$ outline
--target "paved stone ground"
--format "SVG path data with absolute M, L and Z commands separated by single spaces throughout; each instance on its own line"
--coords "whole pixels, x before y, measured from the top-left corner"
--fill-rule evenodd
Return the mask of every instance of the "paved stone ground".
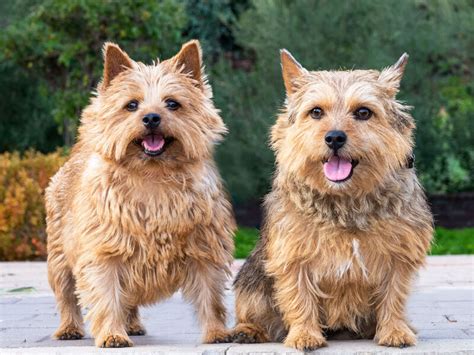
M 299 353 L 280 344 L 264 344 L 250 345 L 228 344 L 200 345 L 200 331 L 194 316 L 192 307 L 183 302 L 179 293 L 167 301 L 154 306 L 141 311 L 149 334 L 141 337 L 132 337 L 136 347 L 125 349 L 98 349 L 93 346 L 93 339 L 89 336 L 82 340 L 72 341 L 61 341 L 51 340 L 50 336 L 59 323 L 59 317 L 55 308 L 55 301 L 47 282 L 46 273 L 46 264 L 41 262 L 23 263 L 0 263 L 0 354 L 95 354 L 99 353 L 128 354 L 265 354 L 293 354 Z M 419 331 L 419 344 L 415 347 L 404 349 L 393 349 L 377 346 L 373 341 L 329 341 L 329 347 L 315 351 L 322 354 L 342 354 L 346 353 L 369 354 L 434 354 L 438 353 L 463 354 L 474 354 L 474 256 L 451 256 L 447 257 L 429 257 L 427 269 L 421 270 L 408 306 L 409 317 L 413 324 Z M 226 301 L 229 311 L 233 309 L 234 296 L 229 290 L 226 295 Z M 235 261 L 235 272 L 243 261 Z M 228 322 L 233 325 L 233 313 Z

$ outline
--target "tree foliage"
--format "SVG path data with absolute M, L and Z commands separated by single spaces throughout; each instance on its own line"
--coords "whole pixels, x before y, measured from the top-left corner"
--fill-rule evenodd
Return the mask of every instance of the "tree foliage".
M 55 121 L 60 125 L 66 146 L 72 144 L 76 123 L 82 109 L 87 102 L 91 90 L 96 86 L 101 70 L 101 61 L 99 55 L 104 42 L 109 41 L 119 42 L 136 60 L 149 60 L 158 56 L 167 57 L 177 50 L 182 40 L 182 35 L 186 20 L 184 7 L 180 2 L 173 0 L 124 0 L 120 1 L 108 0 L 101 1 L 91 0 L 46 0 L 33 7 L 31 13 L 9 25 L 1 38 L 2 57 L 24 69 L 33 79 L 44 81 L 54 104 L 54 108 L 51 113 Z
M 188 16 L 188 23 L 186 31 L 186 35 L 191 38 L 199 38 L 204 51 L 208 59 L 213 61 L 222 56 L 225 52 L 229 53 L 235 50 L 235 45 L 234 34 L 232 30 L 236 23 L 241 12 L 248 7 L 248 0 L 185 0 L 186 8 Z
M 0 101 L 0 151 L 19 150 L 24 151 L 31 147 L 44 151 L 50 151 L 62 144 L 62 139 L 58 133 L 57 126 L 50 114 L 52 108 L 51 101 L 47 94 L 47 88 L 38 81 L 28 76 L 25 71 L 9 63 L 0 64 L 0 96 L 3 98 Z
M 279 48 L 288 48 L 308 69 L 382 68 L 391 64 L 406 50 L 410 58 L 399 97 L 414 107 L 413 114 L 417 122 L 416 140 L 417 170 L 429 193 L 474 190 L 474 77 L 474 6 L 471 0 L 360 0 L 356 1 L 312 0 L 202 0 L 19 0 L 0 2 L 0 88 L 0 151 L 25 150 L 30 147 L 44 151 L 53 151 L 57 145 L 72 145 L 78 118 L 101 74 L 102 64 L 100 53 L 104 41 L 118 42 L 136 59 L 149 62 L 156 57 L 168 57 L 177 51 L 182 42 L 190 38 L 200 38 L 204 48 L 204 56 L 214 89 L 215 99 L 231 132 L 217 152 L 218 163 L 234 199 L 240 201 L 260 198 L 269 188 L 273 166 L 273 153 L 267 148 L 268 132 L 284 99 L 278 52 Z
M 253 70 L 236 74 L 229 65 L 221 63 L 215 75 L 215 87 L 221 107 L 230 127 L 230 134 L 220 152 L 219 160 L 231 191 L 238 191 L 240 199 L 260 197 L 268 188 L 273 166 L 273 156 L 269 150 L 264 148 L 269 128 L 275 120 L 278 108 L 282 106 L 284 94 L 279 61 L 279 48 L 288 48 L 304 66 L 313 70 L 323 69 L 382 68 L 393 64 L 405 50 L 410 54 L 410 59 L 402 84 L 400 98 L 414 107 L 413 114 L 417 122 L 416 142 L 417 166 L 423 182 L 430 192 L 446 192 L 474 189 L 474 118 L 473 78 L 474 48 L 474 8 L 471 1 L 449 1 L 387 0 L 383 1 L 363 0 L 353 1 L 307 0 L 290 1 L 280 0 L 253 0 L 250 9 L 243 13 L 235 30 L 238 43 L 256 58 Z

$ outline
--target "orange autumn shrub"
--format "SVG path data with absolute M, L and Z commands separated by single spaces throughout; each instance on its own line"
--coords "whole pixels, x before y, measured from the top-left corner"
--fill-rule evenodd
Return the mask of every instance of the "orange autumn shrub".
M 45 209 L 44 204 L 44 191 L 48 184 L 49 180 L 65 161 L 67 157 L 62 149 L 54 153 L 44 154 L 33 151 L 28 151 L 23 154 L 6 152 L 0 155 L 0 261 L 25 260 L 44 260 L 46 255 Z

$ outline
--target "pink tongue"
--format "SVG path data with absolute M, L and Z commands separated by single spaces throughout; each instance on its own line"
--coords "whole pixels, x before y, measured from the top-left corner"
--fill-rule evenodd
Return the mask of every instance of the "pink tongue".
M 337 156 L 332 156 L 324 165 L 324 173 L 327 178 L 332 181 L 340 181 L 346 179 L 350 175 L 352 168 L 351 161 Z
M 159 151 L 164 146 L 165 142 L 164 137 L 161 135 L 152 134 L 154 135 L 149 135 L 144 138 L 142 142 L 142 145 L 146 150 L 151 151 Z

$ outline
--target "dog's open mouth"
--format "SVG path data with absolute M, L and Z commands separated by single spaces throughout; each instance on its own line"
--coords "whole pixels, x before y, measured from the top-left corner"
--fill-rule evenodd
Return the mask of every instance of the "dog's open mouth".
M 324 173 L 327 179 L 333 182 L 340 183 L 349 180 L 352 176 L 354 168 L 358 165 L 358 161 L 356 160 L 349 159 L 335 155 L 330 157 L 330 158 L 323 162 L 323 167 Z
M 143 148 L 143 151 L 147 156 L 154 157 L 161 155 L 174 140 L 174 137 L 166 137 L 161 133 L 157 132 L 146 135 L 141 138 L 134 141 L 135 143 Z

